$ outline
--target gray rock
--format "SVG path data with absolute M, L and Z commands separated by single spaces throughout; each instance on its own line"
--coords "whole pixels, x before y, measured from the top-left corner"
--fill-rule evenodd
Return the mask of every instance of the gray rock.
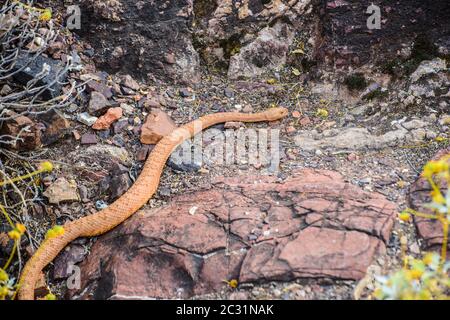
M 100 200 L 99 200 L 95 202 L 95 206 L 97 210 L 102 210 L 108 207 L 108 206 L 104 201 Z
M 431 98 L 442 95 L 444 93 L 449 91 L 450 85 L 450 70 L 446 68 L 446 61 L 441 59 L 437 58 L 432 60 L 423 61 L 410 77 L 410 85 L 408 89 L 408 93 L 416 97 L 420 97 Z M 418 105 L 421 102 L 417 102 Z
M 117 134 L 121 132 L 126 128 L 127 128 L 129 124 L 128 123 L 128 119 L 120 119 L 120 120 L 114 123 L 113 126 L 114 133 Z
M 134 114 L 132 113 L 136 110 L 135 109 L 132 105 L 125 103 L 121 103 L 120 106 L 122 109 L 124 113 L 124 114 L 129 115 Z
M 82 123 L 90 127 L 96 122 L 98 118 L 94 116 L 91 116 L 89 113 L 85 112 L 77 115 L 77 120 Z
M 48 86 L 48 90 L 43 91 L 41 98 L 48 100 L 60 96 L 62 92 L 62 83 L 66 81 L 68 73 L 64 72 L 64 66 L 61 61 L 49 58 L 42 55 L 35 56 L 24 52 L 20 52 L 17 58 L 14 66 L 14 70 L 21 70 L 14 74 L 14 79 L 25 86 L 30 80 L 37 78 L 35 77 L 42 72 L 44 68 L 48 68 L 48 74 L 40 80 L 37 83 L 35 87 L 44 86 Z
M 97 144 L 98 140 L 96 135 L 92 133 L 86 133 L 81 136 L 81 143 L 82 145 L 86 145 Z
M 89 202 L 89 193 L 87 187 L 83 185 L 81 185 L 78 187 L 78 191 L 80 196 L 81 201 L 85 203 L 88 202 Z
M 365 115 L 370 107 L 370 105 L 360 105 L 362 106 L 358 106 L 350 110 L 350 113 L 355 116 L 360 116 Z
M 443 126 L 445 125 L 449 125 L 450 123 L 450 114 L 445 114 L 441 116 L 439 120 L 439 124 Z
M 98 116 L 102 114 L 107 110 L 110 105 L 109 101 L 108 101 L 104 95 L 98 92 L 94 91 L 91 94 L 91 95 L 89 103 L 88 108 L 89 113 Z
M 92 157 L 92 159 L 96 159 L 100 156 L 110 159 L 116 160 L 123 164 L 127 166 L 131 165 L 132 159 L 126 149 L 110 145 L 104 144 L 100 144 L 96 145 L 90 146 L 84 151 L 83 157 Z M 74 151 L 69 155 L 73 157 L 76 162 L 80 158 L 79 151 Z
M 436 132 L 429 130 L 427 130 L 426 133 L 426 138 L 430 140 L 432 140 L 436 138 L 438 137 L 436 136 L 438 136 Z
M 435 74 L 441 71 L 443 71 L 447 69 L 445 60 L 438 58 L 435 59 L 422 61 L 416 70 L 411 74 L 410 79 L 412 83 L 416 82 L 423 77 L 428 75 Z
M 423 141 L 427 136 L 427 132 L 425 129 L 419 128 L 421 129 L 415 129 L 411 131 L 409 137 L 410 137 L 409 141 L 417 143 Z
M 261 30 L 255 40 L 242 48 L 239 53 L 231 57 L 228 73 L 229 79 L 250 78 L 255 78 L 266 72 L 276 70 L 285 64 L 289 47 L 293 40 L 294 35 L 293 31 L 289 25 L 281 22 L 271 27 L 267 27 Z
M 86 85 L 86 91 L 89 93 L 94 91 L 99 92 L 104 95 L 107 99 L 109 99 L 113 97 L 113 93 L 111 88 L 105 84 L 101 82 L 93 80 L 89 81 L 88 81 Z
M 381 85 L 375 82 L 373 82 L 367 87 L 361 95 L 361 99 L 371 99 L 376 95 L 381 94 L 381 93 L 386 91 L 386 89 L 381 87 Z
M 183 88 L 179 90 L 179 92 L 180 96 L 186 98 L 191 96 L 191 92 L 186 88 Z
M 56 204 L 63 202 L 79 201 L 79 198 L 77 190 L 77 185 L 74 180 L 68 181 L 66 178 L 62 177 L 54 181 L 46 190 L 43 195 L 49 199 L 49 203 Z
M 122 85 L 128 88 L 137 91 L 135 90 L 139 90 L 140 87 L 138 83 L 129 75 L 125 75 L 122 79 L 121 84 Z
M 354 151 L 368 149 L 379 149 L 396 146 L 401 143 L 419 141 L 426 137 L 426 131 L 422 128 L 416 129 L 409 131 L 401 126 L 400 128 L 386 133 L 382 135 L 373 135 L 365 128 L 346 128 L 342 130 L 326 130 L 320 134 L 316 132 L 302 132 L 294 138 L 297 145 L 303 150 L 313 152 L 317 149 L 347 150 Z
M 224 95 L 229 98 L 233 98 L 234 97 L 234 93 L 232 89 L 228 87 L 224 89 Z
M 415 119 L 408 122 L 403 123 L 402 125 L 405 129 L 410 130 L 422 128 L 427 126 L 427 123 L 421 120 Z
M 125 173 L 112 177 L 109 185 L 110 195 L 110 199 L 112 200 L 116 199 L 122 195 L 130 188 L 132 184 L 130 179 L 128 173 Z
M 58 256 L 55 260 L 54 263 L 53 278 L 58 280 L 68 278 L 71 274 L 69 272 L 74 265 L 82 261 L 87 253 L 83 246 L 79 245 L 72 244 L 64 249 Z

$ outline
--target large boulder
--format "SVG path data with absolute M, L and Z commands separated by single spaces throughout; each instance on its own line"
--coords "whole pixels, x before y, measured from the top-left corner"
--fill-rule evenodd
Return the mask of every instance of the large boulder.
M 289 1 L 285 0 L 267 1 L 244 0 L 238 2 L 227 0 L 218 2 L 214 6 L 206 1 L 195 1 L 195 8 L 197 26 L 196 31 L 196 37 L 201 40 L 198 47 L 199 51 L 206 62 L 222 65 L 228 67 L 228 75 L 229 79 L 246 78 L 256 78 L 266 72 L 274 71 L 284 65 L 288 50 L 292 43 L 296 31 L 301 29 L 307 34 L 312 27 L 305 27 L 305 18 L 311 16 L 307 13 L 311 0 L 299 0 Z
M 394 221 L 396 206 L 379 194 L 366 192 L 357 187 L 345 182 L 340 174 L 331 171 L 307 169 L 295 172 L 292 176 L 284 180 L 266 176 L 252 176 L 216 179 L 211 188 L 179 195 L 161 208 L 141 210 L 113 231 L 101 237 L 94 245 L 89 256 L 81 265 L 81 289 L 68 292 L 69 297 L 75 299 L 110 299 L 185 298 L 218 290 L 225 285 L 224 280 L 237 279 L 239 283 L 278 280 L 288 281 L 299 277 L 312 278 L 361 279 L 377 255 L 384 252 Z
M 265 72 L 281 68 L 285 63 L 289 47 L 292 42 L 294 35 L 293 30 L 288 24 L 279 23 L 272 27 L 267 27 L 260 31 L 257 38 L 252 42 L 242 48 L 239 53 L 231 56 L 228 72 L 229 79 L 250 78 L 256 78 Z

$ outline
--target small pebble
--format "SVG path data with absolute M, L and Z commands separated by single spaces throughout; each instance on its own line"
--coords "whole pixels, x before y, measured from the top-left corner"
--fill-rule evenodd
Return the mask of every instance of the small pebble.
M 95 206 L 97 210 L 102 210 L 108 207 L 108 206 L 103 200 L 99 200 L 95 202 Z

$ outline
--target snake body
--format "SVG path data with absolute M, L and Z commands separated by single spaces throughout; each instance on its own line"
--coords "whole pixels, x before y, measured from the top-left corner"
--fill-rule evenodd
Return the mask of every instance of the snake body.
M 287 115 L 287 110 L 283 108 L 272 108 L 263 112 L 250 114 L 234 112 L 217 113 L 204 116 L 174 130 L 158 142 L 146 161 L 141 173 L 131 188 L 108 207 L 94 214 L 64 224 L 64 234 L 57 237 L 45 239 L 40 246 L 26 264 L 22 273 L 19 283 L 18 300 L 34 300 L 34 292 L 36 283 L 41 272 L 69 243 L 79 237 L 90 237 L 100 235 L 112 229 L 124 221 L 146 204 L 156 191 L 158 187 L 161 175 L 167 160 L 176 147 L 186 140 L 208 127 L 220 123 L 232 121 L 249 122 L 272 121 L 280 119 Z

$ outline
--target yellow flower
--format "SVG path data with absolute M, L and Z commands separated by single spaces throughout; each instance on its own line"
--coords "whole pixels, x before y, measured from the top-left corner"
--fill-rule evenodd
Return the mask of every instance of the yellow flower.
M 432 193 L 431 194 L 433 202 L 440 204 L 445 204 L 446 202 L 446 200 L 439 190 L 434 190 L 430 192 Z
M 8 231 L 8 236 L 13 240 L 19 240 L 21 236 L 20 232 L 14 229 L 15 230 L 13 230 L 9 232 Z
M 47 231 L 46 236 L 46 238 L 51 239 L 49 238 L 54 238 L 60 236 L 64 234 L 64 228 L 61 226 L 57 225 Z
M 40 164 L 40 169 L 43 171 L 47 172 L 51 172 L 53 169 L 53 164 L 50 162 L 49 161 L 45 161 Z
M 49 230 L 48 230 L 46 234 L 46 238 L 51 239 L 49 238 L 53 238 L 57 236 L 55 232 L 53 232 L 55 231 L 51 229 Z
M 416 300 L 414 294 L 410 292 L 406 292 L 401 296 L 401 300 Z
M 433 253 L 428 253 L 423 257 L 423 261 L 426 265 L 430 265 L 434 262 L 434 258 L 435 254 Z
M 420 279 L 423 274 L 423 272 L 424 271 L 420 270 L 415 269 L 410 271 L 410 275 L 412 279 Z
M 22 236 L 25 233 L 26 229 L 26 228 L 23 224 L 17 223 L 16 224 L 16 229 Z
M 230 287 L 234 289 L 237 288 L 238 284 L 238 281 L 235 279 L 233 279 L 227 282 Z
M 381 288 L 377 287 L 374 291 L 373 294 L 376 298 L 381 299 L 382 297 L 382 292 Z
M 0 286 L 0 298 L 4 298 L 5 297 L 9 294 L 9 290 L 6 286 L 2 286 L 1 288 Z
M 54 294 L 50 293 L 45 296 L 45 300 L 56 300 L 56 296 Z
M 276 83 L 276 79 L 272 78 L 267 80 L 267 84 L 270 84 L 271 85 Z
M 424 167 L 422 175 L 427 178 L 431 178 L 434 174 L 448 171 L 449 170 L 449 166 L 447 162 L 442 160 L 438 160 L 440 161 L 429 161 Z
M 58 225 L 57 225 L 53 227 L 54 230 L 58 236 L 61 235 L 65 234 L 64 233 L 64 228 L 62 226 Z
M 405 222 L 409 222 L 411 218 L 411 215 L 410 214 L 406 212 L 403 212 L 399 214 L 398 217 L 401 220 Z
M 322 108 L 318 108 L 316 112 L 316 116 L 319 116 L 323 118 L 327 118 L 329 114 L 327 110 Z
M 41 15 L 40 14 L 39 20 L 42 21 L 47 21 L 51 20 L 52 16 L 52 13 L 50 9 L 45 9 Z
M 9 279 L 9 277 L 5 270 L 4 270 L 0 268 L 0 282 L 7 282 Z
M 432 300 L 433 298 L 433 297 L 430 291 L 428 290 L 422 290 L 419 294 L 420 299 L 423 300 Z

